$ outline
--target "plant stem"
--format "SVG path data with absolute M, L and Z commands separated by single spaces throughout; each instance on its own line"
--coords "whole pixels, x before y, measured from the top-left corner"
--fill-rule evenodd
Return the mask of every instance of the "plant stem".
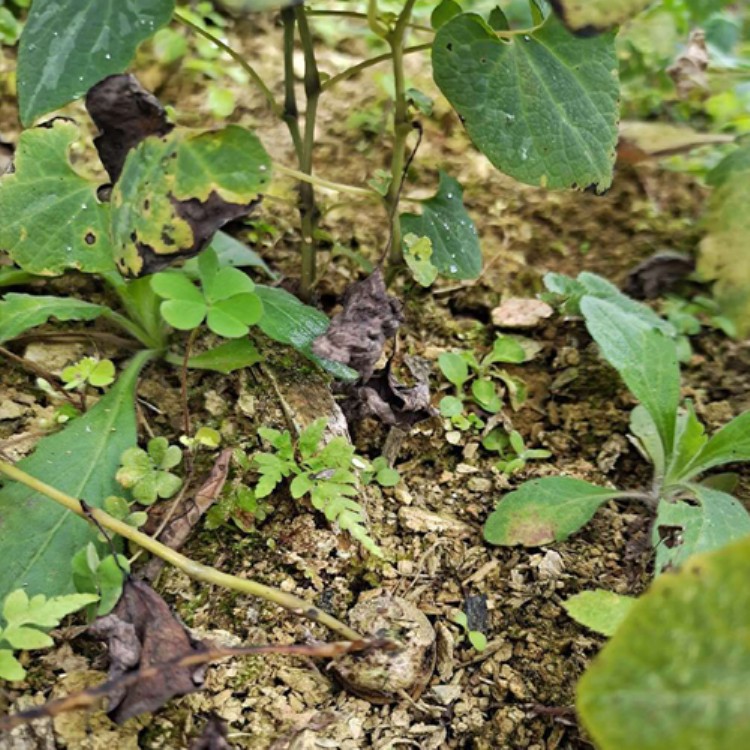
M 283 113 L 281 108 L 276 101 L 273 93 L 250 63 L 245 60 L 242 56 L 219 38 L 207 30 L 192 22 L 179 8 L 174 11 L 174 17 L 182 23 L 200 35 L 209 40 L 225 52 L 246 71 L 255 84 L 260 90 L 273 113 L 282 120 L 283 118 Z
M 416 0 L 407 0 L 392 30 L 388 33 L 386 40 L 390 46 L 394 76 L 395 99 L 394 104 L 394 142 L 391 163 L 391 183 L 385 201 L 391 223 L 389 261 L 392 266 L 400 265 L 402 261 L 401 233 L 398 212 L 398 206 L 406 154 L 406 144 L 411 128 L 408 116 L 404 69 L 404 43 L 412 11 Z
M 318 10 L 308 9 L 306 12 L 309 17 L 314 17 L 318 16 L 323 17 L 337 17 L 359 19 L 364 20 L 368 20 L 368 14 L 355 11 L 331 10 Z M 434 34 L 434 30 L 430 27 L 414 23 L 408 23 L 409 28 L 427 33 Z
M 301 164 L 303 157 L 303 150 L 302 137 L 299 125 L 299 114 L 296 99 L 293 62 L 294 50 L 295 15 L 293 7 L 286 7 L 281 12 L 284 30 L 284 85 L 285 95 L 284 102 L 283 119 L 290 133 L 293 143 L 298 162 Z
M 279 164 L 274 162 L 273 167 L 275 171 L 300 181 L 339 192 L 343 192 L 364 197 L 380 199 L 380 196 L 374 190 L 335 182 L 322 178 L 301 172 Z
M 356 75 L 362 71 L 368 68 L 392 59 L 392 52 L 387 52 L 364 61 L 344 70 L 328 79 L 322 84 L 322 90 L 326 91 L 342 81 Z M 433 43 L 429 42 L 404 48 L 401 54 L 406 55 L 426 50 L 431 49 Z
M 179 569 L 194 579 L 265 599 L 306 618 L 324 625 L 347 640 L 362 640 L 361 636 L 355 631 L 305 600 L 251 580 L 240 578 L 196 562 L 97 508 L 87 508 L 86 513 L 78 500 L 35 478 L 4 460 L 0 460 L 0 472 L 63 506 L 86 520 L 92 519 L 105 528 L 133 542 Z

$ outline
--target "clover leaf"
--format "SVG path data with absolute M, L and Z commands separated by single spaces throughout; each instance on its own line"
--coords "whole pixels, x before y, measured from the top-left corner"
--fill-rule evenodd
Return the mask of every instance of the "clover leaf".
M 67 384 L 63 387 L 67 390 L 79 389 L 87 383 L 95 387 L 103 387 L 109 385 L 114 381 L 115 369 L 113 362 L 107 359 L 102 360 L 92 357 L 84 357 L 78 362 L 64 369 L 61 374 L 61 378 Z
M 218 335 L 228 338 L 239 338 L 247 334 L 250 326 L 258 322 L 263 312 L 262 302 L 256 293 L 253 281 L 239 269 L 230 267 L 220 268 L 218 257 L 212 248 L 201 254 L 198 260 L 198 270 L 201 287 L 197 288 L 183 272 L 171 271 L 154 274 L 151 280 L 152 290 L 165 300 L 160 307 L 161 315 L 167 323 L 180 330 L 193 330 L 205 320 L 209 329 Z
M 179 490 L 182 484 L 182 479 L 168 471 L 181 463 L 182 455 L 178 446 L 170 446 L 166 438 L 158 437 L 149 441 L 146 451 L 137 447 L 126 450 L 122 455 L 121 466 L 116 475 L 116 479 L 122 486 L 131 490 L 133 498 L 143 505 L 151 505 L 159 498 L 169 498 Z

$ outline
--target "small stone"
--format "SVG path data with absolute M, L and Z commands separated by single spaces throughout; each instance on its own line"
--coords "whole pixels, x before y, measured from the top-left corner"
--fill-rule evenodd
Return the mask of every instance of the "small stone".
M 499 328 L 520 329 L 529 329 L 537 326 L 546 319 L 552 316 L 554 309 L 542 300 L 522 298 L 508 298 L 490 312 L 493 325 Z
M 459 431 L 450 431 L 445 433 L 445 438 L 448 443 L 452 445 L 460 445 L 462 438 L 462 433 Z
M 5 400 L 0 403 L 0 421 L 16 419 L 24 415 L 28 410 L 26 407 L 12 400 Z
M 470 526 L 448 515 L 433 513 L 423 509 L 403 506 L 398 513 L 399 521 L 404 528 L 419 533 L 433 532 L 460 537 L 472 535 L 473 531 Z
M 558 578 L 562 573 L 564 569 L 563 559 L 559 553 L 553 550 L 548 550 L 540 562 L 538 568 L 540 579 L 545 580 Z
M 414 498 L 410 491 L 405 487 L 403 481 L 393 488 L 393 496 L 398 502 L 404 505 L 410 505 L 414 503 Z
M 479 442 L 470 442 L 464 447 L 463 452 L 463 458 L 467 461 L 469 461 L 476 457 L 479 447 Z
M 478 493 L 489 493 L 492 489 L 492 481 L 486 478 L 478 477 L 471 477 L 468 481 L 467 485 L 470 491 Z
M 437 685 L 430 690 L 441 705 L 447 706 L 456 701 L 462 695 L 462 687 L 458 685 Z
M 456 467 L 456 473 L 461 474 L 471 474 L 476 473 L 480 470 L 478 468 L 469 464 L 463 463 L 459 463 Z
M 248 393 L 241 393 L 238 398 L 236 404 L 240 411 L 247 417 L 253 417 L 255 413 L 255 397 Z

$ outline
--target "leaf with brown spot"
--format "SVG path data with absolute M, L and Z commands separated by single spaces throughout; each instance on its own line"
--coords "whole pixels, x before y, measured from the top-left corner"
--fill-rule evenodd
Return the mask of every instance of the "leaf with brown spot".
M 549 0 L 556 13 L 570 30 L 579 35 L 586 36 L 607 31 L 643 11 L 653 0 Z
M 701 29 L 695 29 L 691 31 L 687 47 L 679 56 L 671 66 L 667 68 L 667 72 L 674 82 L 679 99 L 686 100 L 695 97 L 704 99 L 711 95 L 707 73 L 710 60 L 706 42 L 705 32 Z
M 505 495 L 485 523 L 484 532 L 485 539 L 492 544 L 507 546 L 521 545 L 526 546 L 539 546 L 565 539 L 585 525 L 604 502 L 622 496 L 622 492 L 600 487 L 582 480 L 566 477 L 548 477 L 527 482 L 518 489 Z

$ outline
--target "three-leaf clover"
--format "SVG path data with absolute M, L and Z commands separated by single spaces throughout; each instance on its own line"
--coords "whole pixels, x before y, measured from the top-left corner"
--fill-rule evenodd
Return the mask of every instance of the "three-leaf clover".
M 84 357 L 78 362 L 65 368 L 61 374 L 61 378 L 67 384 L 63 387 L 67 390 L 77 389 L 87 384 L 96 387 L 103 387 L 109 385 L 114 381 L 115 369 L 113 362 L 107 359 L 102 360 L 92 357 Z
M 210 331 L 227 338 L 238 338 L 248 334 L 249 326 L 259 322 L 263 312 L 262 302 L 256 293 L 253 281 L 239 269 L 229 267 L 221 268 L 215 250 L 208 249 L 198 257 L 198 270 L 201 287 L 197 288 L 183 272 L 175 271 L 156 273 L 151 280 L 152 290 L 165 300 L 160 307 L 161 315 L 167 323 L 180 330 L 193 330 L 205 320 Z
M 168 471 L 180 463 L 182 458 L 181 450 L 176 446 L 170 446 L 165 437 L 158 437 L 150 440 L 145 451 L 139 447 L 130 448 L 123 453 L 121 460 L 122 465 L 116 475 L 116 479 L 123 487 L 131 489 L 133 499 L 144 505 L 151 505 L 159 498 L 169 498 L 179 490 L 182 484 L 182 479 Z

